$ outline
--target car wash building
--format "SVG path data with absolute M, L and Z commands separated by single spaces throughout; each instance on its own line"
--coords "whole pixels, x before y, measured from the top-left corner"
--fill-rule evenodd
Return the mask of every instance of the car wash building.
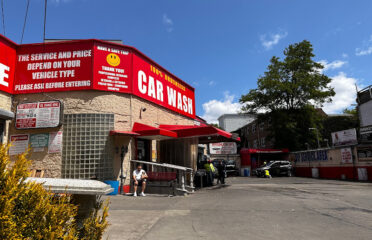
M 220 141 L 234 141 L 232 134 L 207 125 L 200 125 L 195 119 L 195 89 L 133 47 L 94 39 L 18 45 L 0 35 L 0 121 L 4 141 L 8 140 L 14 142 L 9 152 L 13 157 L 31 147 L 32 168 L 42 170 L 44 177 L 56 177 L 82 179 L 117 180 L 121 174 L 129 179 L 131 170 L 130 161 L 135 160 L 156 163 L 168 163 L 192 169 L 196 169 L 198 150 L 198 144 Z

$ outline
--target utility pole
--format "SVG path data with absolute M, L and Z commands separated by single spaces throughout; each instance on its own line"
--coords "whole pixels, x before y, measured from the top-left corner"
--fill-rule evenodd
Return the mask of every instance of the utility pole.
M 45 42 L 46 30 L 46 23 L 47 9 L 47 0 L 45 0 L 44 11 L 44 22 L 43 37 L 43 42 Z
M 316 128 L 309 128 L 309 130 L 313 130 L 316 131 L 316 135 L 317 139 L 318 149 L 320 148 L 319 136 L 318 129 Z

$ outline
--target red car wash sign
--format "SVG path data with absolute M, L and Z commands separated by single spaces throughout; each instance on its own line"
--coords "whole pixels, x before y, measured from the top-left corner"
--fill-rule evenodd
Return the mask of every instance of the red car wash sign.
M 13 92 L 13 86 L 14 76 L 15 66 L 16 52 L 15 48 L 12 43 L 11 43 L 6 39 L 0 38 L 0 91 L 11 93 Z
M 50 128 L 57 127 L 62 123 L 60 122 L 61 116 L 61 101 L 49 101 L 47 102 L 38 102 L 26 103 L 18 104 L 16 110 L 16 121 L 15 125 L 17 129 L 22 129 L 43 128 Z
M 156 66 L 144 60 L 135 54 L 133 54 L 133 94 L 179 113 L 194 118 L 195 116 L 195 111 L 194 92 L 192 88 L 188 87 L 173 76 Z
M 0 90 L 16 94 L 80 90 L 98 90 L 132 94 L 190 118 L 195 118 L 195 102 L 194 89 L 144 55 L 134 48 L 98 40 L 83 40 L 37 44 L 16 45 L 0 35 Z

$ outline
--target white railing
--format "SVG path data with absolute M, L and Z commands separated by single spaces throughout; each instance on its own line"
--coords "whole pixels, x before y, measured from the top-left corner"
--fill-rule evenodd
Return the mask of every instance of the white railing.
M 195 190 L 193 180 L 194 176 L 194 170 L 191 168 L 186 167 L 182 166 L 165 163 L 152 162 L 136 160 L 131 160 L 131 163 L 136 164 L 140 164 L 148 166 L 148 171 L 157 172 L 176 172 L 176 185 L 177 183 L 176 189 L 185 193 L 195 192 L 193 191 Z M 132 169 L 136 169 L 134 165 Z

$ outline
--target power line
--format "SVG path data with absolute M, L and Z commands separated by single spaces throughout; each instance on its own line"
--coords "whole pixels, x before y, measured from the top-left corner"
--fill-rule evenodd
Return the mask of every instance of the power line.
M 4 17 L 5 19 L 4 12 L 4 4 L 3 0 L 1 0 L 2 15 L 2 19 L 3 29 L 3 33 L 5 37 L 5 22 Z
M 27 3 L 25 16 L 23 28 L 22 33 L 21 39 L 20 43 L 22 44 L 24 35 L 24 33 L 26 25 L 27 18 L 29 6 L 30 0 L 27 0 Z
M 47 0 L 45 0 L 44 13 L 44 25 L 43 38 L 43 42 L 45 42 L 46 25 L 47 8 Z

